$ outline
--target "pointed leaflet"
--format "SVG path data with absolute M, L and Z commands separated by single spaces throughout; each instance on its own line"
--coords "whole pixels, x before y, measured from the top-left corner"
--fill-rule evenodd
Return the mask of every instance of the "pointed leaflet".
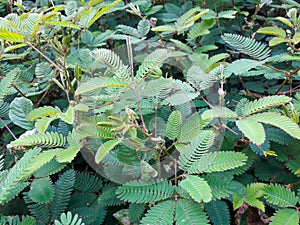
M 73 133 L 68 133 L 68 142 L 69 146 L 65 149 L 59 152 L 56 156 L 57 161 L 61 163 L 67 162 L 71 162 L 76 156 L 77 154 L 80 150 L 82 146 L 82 143 L 79 143 L 76 138 L 74 131 Z
M 281 38 L 285 38 L 286 36 L 286 31 L 285 33 L 284 29 L 276 27 L 264 27 L 259 29 L 258 28 L 257 33 L 259 33 L 266 34 L 276 36 Z
M 2 77 L 2 79 L 0 83 L 0 104 L 1 106 L 3 102 L 5 97 L 9 94 L 10 88 L 13 83 L 16 79 L 20 73 L 20 69 L 18 68 L 12 70 L 4 77 Z
M 227 151 L 223 152 L 222 151 L 218 152 L 208 153 L 204 155 L 198 160 L 194 162 L 191 166 L 188 171 L 190 174 L 195 173 L 200 173 L 207 172 L 205 173 L 217 172 L 221 172 L 223 171 L 232 169 L 245 165 L 246 161 L 247 161 L 247 157 L 245 154 L 238 152 L 233 152 Z
M 107 13 L 108 13 L 109 10 L 121 2 L 121 0 L 117 0 L 108 5 L 100 9 L 88 24 L 86 28 L 88 28 L 95 22 L 103 15 Z
M 34 202 L 43 204 L 48 202 L 51 201 L 54 195 L 54 187 L 52 184 L 52 182 L 49 177 L 44 177 L 46 178 L 42 178 L 34 180 L 31 185 L 30 190 L 28 193 L 28 195 Z
M 215 118 L 233 118 L 237 117 L 237 114 L 233 111 L 228 108 L 224 107 L 215 107 L 215 108 L 208 110 L 204 111 L 204 112 L 201 116 L 202 119 L 205 120 L 211 120 Z
M 259 122 L 272 125 L 281 129 L 287 133 L 291 136 L 297 139 L 300 139 L 300 129 L 299 125 L 294 122 L 289 118 L 278 113 L 272 112 L 266 112 L 264 113 L 259 113 L 251 116 L 251 117 Z
M 106 142 L 99 147 L 96 154 L 95 159 L 96 163 L 100 163 L 100 162 L 114 147 L 120 143 L 120 140 L 110 140 Z
M 282 95 L 280 96 L 268 96 L 261 98 L 257 99 L 254 101 L 253 101 L 246 103 L 242 109 L 243 116 L 247 116 L 251 114 L 252 114 L 278 106 L 286 104 L 292 101 L 292 98 Z
M 295 194 L 295 193 L 288 189 L 284 187 L 283 186 L 270 184 L 270 185 L 265 186 L 263 189 L 265 195 L 264 198 L 272 205 L 274 205 L 282 207 L 294 207 L 296 204 L 298 200 L 298 199 Z
M 217 200 L 216 201 L 212 201 L 206 204 L 205 203 L 205 208 L 209 216 L 209 218 L 214 225 L 230 225 L 230 214 L 228 206 L 225 201 Z
M 109 77 L 95 77 L 97 78 L 92 78 L 89 80 L 79 85 L 79 86 L 75 92 L 76 97 L 77 96 L 81 94 L 83 94 L 99 89 L 109 87 L 127 87 L 127 85 L 126 84 L 118 83 L 121 82 L 116 79 Z
M 9 117 L 13 122 L 15 124 L 20 127 L 25 128 L 23 129 L 29 130 L 33 128 L 33 126 L 32 122 L 31 122 L 26 119 L 26 115 L 33 109 L 33 104 L 29 99 L 22 97 L 18 97 L 20 98 L 15 98 L 10 105 L 9 113 Z
M 75 183 L 75 176 L 76 174 L 74 170 L 69 170 L 65 172 L 64 172 L 56 182 L 55 185 L 55 195 L 49 206 L 51 213 L 52 218 L 51 219 L 52 221 L 58 218 L 60 214 L 64 212 L 67 208 L 70 200 L 72 191 Z
M 182 121 L 181 115 L 180 111 L 177 110 L 172 112 L 168 119 L 167 126 L 167 136 L 172 140 L 174 140 L 178 135 L 179 134 Z
M 254 143 L 260 145 L 264 143 L 266 136 L 264 128 L 262 124 L 250 118 L 245 118 L 247 119 L 237 120 L 236 123 L 237 126 L 249 140 Z
M 210 188 L 208 184 L 204 179 L 197 176 L 191 175 L 187 175 L 186 180 L 185 178 L 182 182 L 181 180 L 180 186 L 188 192 L 193 199 L 197 202 L 208 202 L 212 200 L 212 193 Z
M 272 223 L 271 221 L 270 225 L 298 225 L 299 223 L 299 212 L 298 212 L 294 209 L 279 209 L 272 218 Z
M 176 225 L 195 225 L 199 224 L 204 225 L 209 224 L 206 213 L 203 210 L 202 206 L 199 204 L 193 201 L 184 199 L 179 199 L 176 203 L 176 208 L 175 217 Z
M 175 202 L 171 200 L 167 200 L 169 201 L 166 201 L 159 203 L 148 210 L 148 211 L 143 219 L 142 219 L 140 224 L 143 225 L 155 224 L 156 225 L 173 225 L 175 206 Z

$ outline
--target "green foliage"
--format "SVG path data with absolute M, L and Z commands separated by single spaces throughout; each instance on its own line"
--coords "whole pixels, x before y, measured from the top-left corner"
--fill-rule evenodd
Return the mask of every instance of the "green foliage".
M 176 224 L 184 225 L 193 224 L 209 224 L 207 217 L 205 213 L 199 204 L 183 199 L 179 199 L 176 203 L 176 207 L 175 218 Z
M 299 223 L 299 214 L 296 210 L 292 209 L 281 209 L 276 212 L 276 213 L 272 218 L 270 225 L 277 225 L 281 224 L 290 225 L 295 225 Z
M 142 181 L 140 182 L 134 181 L 130 182 L 123 186 L 119 187 L 116 191 L 117 196 L 122 200 L 127 201 L 129 201 L 133 203 L 141 203 L 156 202 L 171 197 L 174 193 L 174 188 L 170 182 L 164 180 L 160 181 L 159 180 L 155 182 L 147 183 Z
M 34 202 L 43 204 L 48 202 L 51 201 L 54 195 L 54 188 L 49 178 L 42 178 L 38 179 L 33 182 L 32 181 L 30 192 L 29 190 L 28 195 Z
M 15 81 L 18 76 L 20 72 L 21 71 L 17 68 L 11 71 L 3 78 L 2 79 L 0 83 L 0 103 L 2 106 L 5 97 L 9 94 L 10 87 L 12 86 L 14 81 Z
M 71 212 L 67 212 L 67 215 L 66 213 L 62 213 L 60 217 L 60 221 L 56 220 L 54 222 L 55 225 L 85 225 L 85 223 L 83 223 L 81 218 L 79 218 L 78 214 L 76 214 L 73 216 Z
M 172 140 L 174 140 L 178 135 L 179 134 L 182 121 L 181 115 L 180 111 L 173 111 L 169 117 L 168 119 L 167 126 L 167 130 L 166 132 L 168 137 Z
M 13 120 L 13 123 L 27 130 L 29 130 L 33 128 L 32 123 L 27 120 L 26 119 L 26 115 L 33 109 L 33 105 L 32 103 L 29 99 L 22 97 L 20 98 L 16 98 L 11 102 L 9 112 L 9 117 L 12 122 Z
M 244 105 L 245 106 L 241 109 L 243 116 L 248 116 L 252 114 L 260 112 L 266 110 L 270 108 L 274 108 L 274 107 L 286 104 L 292 101 L 293 100 L 289 97 L 285 96 L 266 96 L 268 97 L 261 98 L 254 101 L 248 103 Z
M 0 224 L 13 224 L 97 225 L 106 224 L 244 224 L 248 223 L 267 224 L 299 224 L 299 187 L 300 159 L 298 155 L 300 134 L 299 121 L 300 106 L 299 85 L 300 66 L 299 61 L 300 25 L 299 4 L 294 0 L 280 1 L 227 1 L 149 1 L 50 1 L 28 1 L 4 2 L 0 0 L 0 122 L 1 126 L 0 171 Z
M 263 60 L 270 56 L 271 50 L 266 44 L 256 41 L 256 40 L 245 37 L 235 34 L 225 33 L 223 37 L 223 38 L 226 42 L 237 50 L 244 54 L 248 55 L 253 58 L 259 60 Z
M 265 199 L 266 199 L 268 203 L 282 207 L 290 207 L 294 206 L 297 202 L 298 199 L 297 198 L 294 192 L 291 191 L 284 187 L 278 185 L 274 185 L 270 184 L 272 185 L 266 186 L 264 188 Z
M 69 199 L 70 199 L 72 190 L 75 182 L 75 172 L 72 170 L 68 170 L 56 181 L 55 186 L 55 195 L 49 207 L 52 215 L 51 218 L 52 221 L 57 218 L 58 218 L 60 214 L 64 212 L 64 211 L 67 207 Z
M 35 148 L 33 149 L 32 149 L 26 153 L 24 155 L 9 171 L 7 171 L 0 181 L 2 189 L 1 188 L 0 197 L 0 204 L 3 204 L 11 200 L 17 196 L 25 187 L 29 185 L 29 183 L 25 180 L 28 178 L 37 170 L 40 168 L 36 167 L 28 170 L 28 168 L 34 160 L 32 158 L 36 156 L 41 150 L 40 148 Z
M 246 156 L 242 153 L 235 152 L 231 152 L 227 151 L 229 152 L 222 152 L 208 153 L 204 155 L 198 160 L 194 162 L 191 166 L 188 171 L 190 173 L 199 173 L 204 172 L 208 173 L 217 172 L 228 170 L 245 165 L 245 161 L 247 160 L 247 156 Z
M 55 132 L 47 132 L 45 133 L 41 133 L 33 134 L 29 136 L 21 137 L 18 139 L 12 142 L 11 143 L 12 147 L 21 146 L 34 146 L 38 145 L 53 146 L 64 146 L 66 142 L 65 137 L 62 136 L 62 135 Z
M 146 224 L 144 225 L 151 224 L 172 224 L 173 222 L 174 213 L 175 207 L 175 202 L 171 200 L 168 200 L 157 204 L 148 211 L 145 216 L 141 221 L 141 224 Z
M 205 205 L 205 209 L 206 209 L 210 219 L 213 223 L 215 225 L 219 224 L 222 225 L 229 225 L 230 223 L 230 218 L 228 206 L 227 206 L 226 202 L 218 200 L 216 201 L 212 201 L 206 204 Z
M 212 197 L 211 189 L 210 188 L 208 184 L 204 179 L 197 176 L 192 175 L 188 175 L 187 178 L 180 183 L 180 186 L 187 191 L 192 198 L 197 202 L 207 202 L 211 201 Z

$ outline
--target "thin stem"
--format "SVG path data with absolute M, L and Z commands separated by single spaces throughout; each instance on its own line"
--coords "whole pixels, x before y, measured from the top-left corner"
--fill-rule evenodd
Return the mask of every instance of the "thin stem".
M 292 76 L 297 73 L 298 73 L 298 72 L 300 69 L 300 67 L 297 68 L 297 69 L 291 72 L 290 71 L 290 76 Z
M 280 86 L 275 93 L 276 96 L 281 90 L 284 86 L 288 80 L 288 77 L 286 77 L 284 81 Z
M 134 94 L 137 106 L 138 106 L 138 108 L 141 119 L 142 124 L 144 132 L 148 133 L 148 131 L 145 124 L 142 112 L 139 101 L 138 100 L 136 91 L 136 87 L 134 87 Z
M 22 97 L 26 97 L 24 93 L 17 87 L 13 84 L 12 83 L 12 87 L 16 89 L 20 94 Z
M 2 119 L 1 117 L 0 120 L 4 126 L 16 141 L 17 138 L 11 130 L 7 125 Z
M 64 70 L 61 68 L 47 56 L 41 51 L 37 48 L 31 43 L 27 41 L 26 44 L 28 45 L 36 51 L 48 61 L 52 65 L 58 70 L 62 73 L 64 73 Z
M 134 75 L 133 60 L 133 56 L 132 47 L 130 39 L 130 37 L 128 34 L 126 37 L 126 41 L 127 51 L 129 63 L 131 76 L 132 80 L 134 79 Z
M 36 105 L 36 107 L 40 107 L 39 106 L 42 101 L 46 96 L 49 91 L 49 89 L 47 89 L 43 94 L 41 98 L 39 100 Z
M 222 122 L 222 127 L 226 128 L 227 129 L 231 132 L 236 135 L 240 135 L 238 133 L 233 130 L 223 123 Z
M 67 69 L 64 69 L 64 75 L 66 79 L 71 92 L 72 92 L 72 95 L 75 96 L 75 90 L 71 82 Z M 66 68 L 66 56 L 64 56 L 64 68 Z M 66 90 L 67 96 L 68 94 L 68 90 Z
M 277 68 L 269 65 L 264 65 L 268 67 L 269 67 L 269 68 L 274 70 L 278 72 L 284 73 L 285 75 L 289 75 L 290 73 L 284 70 L 280 69 Z
M 260 0 L 257 1 L 259 2 L 257 2 L 254 14 L 252 15 L 252 19 L 248 24 L 248 25 L 250 29 L 250 35 L 254 34 L 253 33 L 253 25 L 256 19 L 256 17 L 259 11 L 260 7 Z

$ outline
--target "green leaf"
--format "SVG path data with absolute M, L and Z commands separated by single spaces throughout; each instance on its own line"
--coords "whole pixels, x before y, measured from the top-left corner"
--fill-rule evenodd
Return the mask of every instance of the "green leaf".
M 40 133 L 44 133 L 47 129 L 49 127 L 50 123 L 56 119 L 58 118 L 54 116 L 55 117 L 43 117 L 39 119 L 36 120 L 35 125 L 36 130 Z
M 275 46 L 282 43 L 286 42 L 286 39 L 285 38 L 277 37 L 273 37 L 269 42 L 269 46 Z
M 128 201 L 134 203 L 151 203 L 163 200 L 171 197 L 174 193 L 174 187 L 171 182 L 169 182 L 166 180 L 160 180 L 148 182 L 141 180 L 139 181 L 131 181 L 120 187 L 116 190 L 116 193 L 121 200 Z
M 48 21 L 44 23 L 47 25 L 52 25 L 56 26 L 65 27 L 72 28 L 80 30 L 80 27 L 77 25 L 67 21 L 62 21 L 64 22 L 58 21 Z
M 49 206 L 51 213 L 51 219 L 52 221 L 58 218 L 62 212 L 63 213 L 65 211 L 69 203 L 71 195 L 75 181 L 75 176 L 76 174 L 74 170 L 68 170 L 62 174 L 55 184 L 55 195 Z
M 263 190 L 265 195 L 266 196 L 264 196 L 267 201 L 273 205 L 276 205 L 282 207 L 294 207 L 296 204 L 298 200 L 294 192 L 282 186 L 275 184 L 276 185 L 272 184 L 265 186 Z
M 103 15 L 106 13 L 115 6 L 121 2 L 121 0 L 115 0 L 115 1 L 108 5 L 100 9 L 96 14 L 91 20 L 88 24 L 86 28 L 88 28 L 97 20 Z
M 98 165 L 102 159 L 117 145 L 120 143 L 120 140 L 110 140 L 101 145 L 97 151 L 95 158 L 95 161 Z
M 209 218 L 212 222 L 215 225 L 230 225 L 230 214 L 229 209 L 225 201 L 217 200 L 216 201 L 212 201 L 206 204 L 205 203 L 205 208 L 209 216 Z
M 260 145 L 264 143 L 266 136 L 264 128 L 262 124 L 250 118 L 245 118 L 247 119 L 237 120 L 236 123 L 237 127 L 239 128 L 250 141 L 256 144 Z
M 275 107 L 283 105 L 288 103 L 292 101 L 292 98 L 284 95 L 278 96 L 274 95 L 276 96 L 268 96 L 261 98 L 257 99 L 254 101 L 246 103 L 242 109 L 242 112 L 243 116 L 246 116 L 259 112 Z
M 272 218 L 270 225 L 298 225 L 299 223 L 299 212 L 298 212 L 294 209 L 279 209 Z
M 13 84 L 13 83 L 16 79 L 20 73 L 20 69 L 18 68 L 16 68 L 12 70 L 4 77 L 2 77 L 2 79 L 0 83 L 0 104 L 1 106 L 3 102 L 5 97 L 9 94 L 10 88 Z M 1 55 L 0 58 L 1 60 Z
M 151 30 L 155 32 L 167 32 L 165 31 L 170 32 L 175 32 L 176 30 L 176 26 L 172 25 L 160 25 L 162 26 L 157 26 L 152 28 Z
M 177 110 L 172 112 L 168 119 L 167 126 L 167 130 L 166 132 L 168 137 L 172 140 L 174 140 L 179 135 L 180 131 L 180 129 L 182 121 L 181 115 L 180 111 Z
M 274 19 L 276 19 L 282 23 L 288 26 L 293 29 L 294 29 L 294 26 L 289 19 L 282 17 L 277 17 Z
M 1 39 L 12 43 L 18 42 L 16 43 L 24 43 L 25 41 L 25 37 L 21 34 L 13 32 L 5 31 L 1 31 L 1 28 L 0 31 L 0 41 Z
M 259 122 L 272 125 L 281 129 L 291 136 L 295 138 L 300 139 L 300 128 L 298 124 L 297 124 L 289 118 L 278 113 L 270 112 L 267 112 L 263 113 L 259 113 L 251 116 L 251 117 Z
M 56 114 L 61 112 L 61 110 L 59 108 L 55 107 L 55 108 L 51 106 L 43 106 L 45 107 L 40 107 L 32 110 L 26 117 L 29 121 L 33 121 L 39 118 L 43 117 L 52 116 L 56 115 Z
M 212 193 L 210 188 L 208 184 L 204 179 L 194 175 L 187 175 L 186 179 L 182 180 L 179 185 L 188 192 L 191 197 L 197 202 L 201 203 L 202 202 L 208 202 L 212 200 Z
M 206 110 L 203 114 L 202 112 L 201 118 L 204 120 L 211 120 L 215 118 L 236 118 L 237 116 L 237 114 L 233 111 L 228 108 L 224 107 L 215 107 L 215 108 L 208 110 Z
M 175 217 L 176 225 L 195 225 L 199 224 L 204 225 L 209 224 L 209 222 L 206 215 L 201 206 L 197 203 L 193 201 L 184 199 L 179 199 L 176 203 L 176 208 Z
M 80 150 L 83 145 L 83 144 L 78 142 L 76 138 L 74 133 L 69 133 L 68 137 L 68 141 L 69 145 L 67 148 L 68 149 L 64 149 L 57 154 L 56 157 L 57 161 L 61 163 L 67 162 L 71 163 L 71 161 L 75 158 L 77 154 Z
M 51 181 L 49 177 L 45 178 L 42 178 L 34 180 L 31 185 L 30 190 L 28 193 L 28 196 L 35 202 L 43 204 L 48 202 L 51 201 L 54 195 L 54 188 Z
M 245 193 L 247 198 L 261 198 L 264 194 L 263 189 L 265 186 L 265 184 L 263 183 L 252 183 L 248 185 L 247 186 L 245 190 Z
M 10 105 L 9 113 L 9 117 L 13 122 L 15 124 L 27 130 L 29 130 L 33 128 L 33 126 L 32 122 L 31 122 L 26 119 L 26 115 L 34 108 L 33 105 L 33 104 L 29 99 L 22 97 L 18 97 L 20 98 L 15 98 Z
M 175 201 L 173 200 L 169 200 L 157 204 L 152 207 L 146 214 L 144 218 L 142 219 L 140 224 L 143 225 L 148 225 L 152 224 L 159 225 L 173 225 L 175 206 Z
M 127 85 L 125 84 L 119 83 L 116 79 L 109 77 L 95 77 L 97 78 L 93 78 L 85 82 L 80 85 L 79 86 L 75 92 L 75 94 L 76 96 L 99 89 L 109 87 L 127 87 Z
M 249 38 L 241 35 L 228 33 L 225 33 L 223 37 L 224 40 L 229 44 L 242 53 L 246 54 L 258 60 L 263 60 L 270 56 L 271 50 L 265 43 L 256 41 L 257 40 Z
M 225 69 L 225 76 L 228 77 L 232 74 L 232 73 L 236 75 L 240 75 L 252 69 L 257 68 L 257 67 L 262 65 L 263 63 L 262 61 L 258 61 L 249 59 L 239 59 L 228 65 Z
M 235 18 L 235 14 L 238 12 L 234 10 L 228 10 L 226 11 L 222 11 L 217 14 L 217 17 L 220 18 L 231 19 Z
M 74 107 L 70 106 L 69 107 L 66 111 L 65 113 L 60 113 L 58 114 L 59 118 L 63 120 L 64 121 L 69 124 L 73 124 L 74 120 Z
M 45 132 L 47 133 L 40 133 L 32 134 L 28 136 L 21 136 L 17 139 L 13 141 L 10 143 L 13 147 L 18 146 L 33 146 L 37 145 L 52 146 L 64 146 L 65 144 L 65 137 L 61 136 L 63 135 L 55 132 L 48 133 L 50 132 Z
M 221 152 L 222 151 L 218 152 L 208 153 L 204 155 L 198 160 L 193 163 L 188 172 L 191 174 L 196 173 L 200 173 L 207 172 L 205 173 L 219 172 L 228 170 L 232 169 L 245 165 L 245 164 L 247 160 L 247 156 L 244 154 L 240 152 L 231 152 L 229 151 Z
M 240 195 L 236 193 L 234 193 L 233 196 L 232 205 L 233 203 L 233 209 L 235 210 L 239 208 L 243 205 L 244 201 L 244 200 L 241 195 Z
M 265 207 L 263 202 L 255 198 L 253 198 L 249 197 L 251 198 L 247 198 L 246 197 L 245 202 L 251 206 L 259 209 L 263 212 L 265 211 Z
M 67 212 L 67 215 L 66 213 L 62 213 L 60 217 L 60 221 L 56 220 L 54 222 L 55 225 L 84 225 L 86 224 L 82 222 L 82 218 L 79 218 L 78 214 L 76 214 L 73 216 L 71 212 Z
M 286 36 L 286 31 L 285 33 L 284 29 L 276 27 L 264 27 L 257 30 L 257 33 L 259 33 L 271 35 L 276 36 L 281 38 L 285 38 Z
M 293 36 L 292 40 L 294 44 L 298 44 L 300 41 L 300 32 L 299 31 L 295 32 L 295 34 Z

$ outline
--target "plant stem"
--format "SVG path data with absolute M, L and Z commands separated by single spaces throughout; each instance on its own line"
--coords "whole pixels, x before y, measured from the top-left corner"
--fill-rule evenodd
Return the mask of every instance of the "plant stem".
M 2 119 L 1 117 L 0 120 L 4 126 L 16 141 L 17 138 L 11 130 L 7 125 Z
M 17 87 L 13 84 L 12 83 L 12 87 L 16 89 L 20 94 L 22 97 L 26 97 L 24 93 Z
M 47 56 L 41 51 L 37 48 L 31 43 L 27 41 L 26 44 L 28 45 L 40 54 L 44 58 L 49 62 L 50 62 L 50 64 L 54 66 L 59 72 L 64 73 L 64 70 L 61 68 Z
M 286 77 L 284 81 L 280 86 L 275 93 L 276 96 L 281 90 L 284 86 L 288 80 L 288 77 Z
M 134 87 L 133 90 L 134 90 L 134 94 L 136 102 L 139 112 L 141 119 L 142 124 L 144 132 L 147 133 L 148 133 L 148 131 L 145 124 L 142 112 L 139 101 L 138 100 L 138 99 L 136 91 L 136 87 Z

